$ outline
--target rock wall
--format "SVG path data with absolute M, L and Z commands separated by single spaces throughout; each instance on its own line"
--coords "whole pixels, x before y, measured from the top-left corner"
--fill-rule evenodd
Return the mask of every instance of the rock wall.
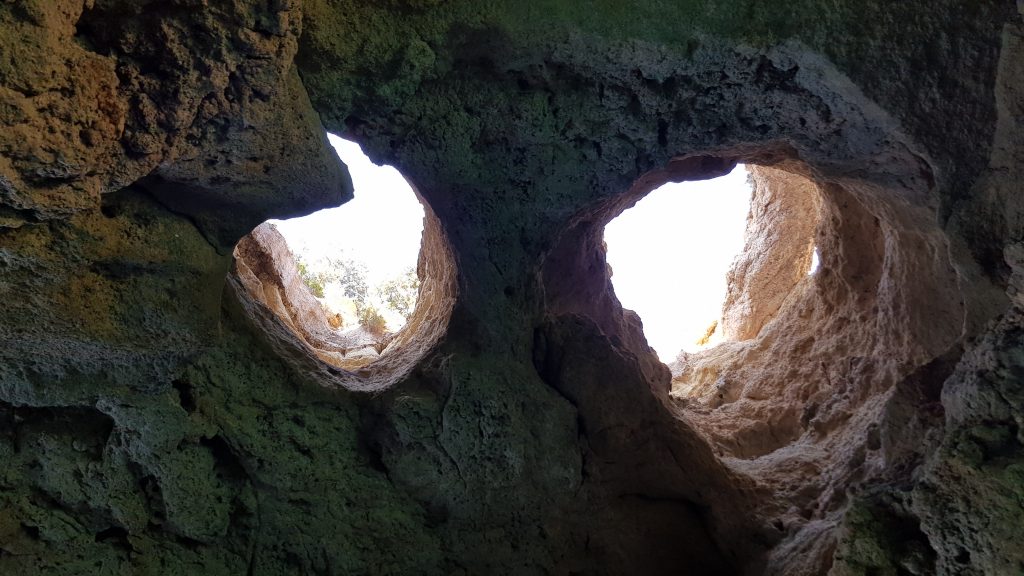
M 0 453 L 0 572 L 31 574 L 907 574 L 1000 574 L 1019 569 L 1021 451 L 1019 375 L 1024 204 L 1016 193 L 1024 164 L 1024 20 L 1010 0 L 901 2 L 799 0 L 780 6 L 753 1 L 642 3 L 296 0 L 274 1 L 14 0 L 0 4 L 0 293 Z M 671 373 L 646 345 L 638 317 L 620 306 L 610 285 L 601 240 L 603 225 L 662 182 L 721 176 L 739 161 L 797 174 L 814 182 L 821 205 L 819 273 L 799 280 L 754 338 L 713 348 Z M 336 205 L 351 196 L 350 179 L 327 145 L 324 128 L 358 140 L 375 160 L 398 166 L 436 217 L 420 269 L 442 314 L 424 316 L 427 338 L 406 338 L 409 354 L 367 373 L 350 373 L 322 361 L 231 273 L 234 245 L 262 221 Z
M 774 318 L 794 288 L 810 270 L 815 249 L 815 237 L 819 222 L 820 194 L 812 181 L 782 170 L 755 166 L 750 168 L 750 177 L 753 183 L 751 205 L 744 236 L 744 247 L 733 263 L 727 277 L 727 292 L 720 323 L 722 336 L 727 341 L 754 339 L 769 321 Z

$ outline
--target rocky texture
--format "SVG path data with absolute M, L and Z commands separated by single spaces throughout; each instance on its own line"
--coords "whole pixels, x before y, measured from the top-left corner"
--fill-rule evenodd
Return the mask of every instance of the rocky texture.
M 824 568 L 810 560 L 832 555 L 835 533 L 827 527 L 841 525 L 853 494 L 883 477 L 908 448 L 923 438 L 906 430 L 907 421 L 894 422 L 902 438 L 884 451 L 880 438 L 890 433 L 886 412 L 890 402 L 916 402 L 913 412 L 926 409 L 934 391 L 904 400 L 901 388 L 912 388 L 917 369 L 956 346 L 965 318 L 963 285 L 949 259 L 944 238 L 918 208 L 890 201 L 900 193 L 886 193 L 862 181 L 852 180 L 821 187 L 822 220 L 817 237 L 823 260 L 816 275 L 804 276 L 787 292 L 782 306 L 754 339 L 727 343 L 704 352 L 687 356 L 676 368 L 675 393 L 685 407 L 683 418 L 709 437 L 729 466 L 774 488 L 780 508 L 776 521 L 786 529 L 792 549 L 780 548 L 769 563 L 769 573 L 818 573 Z M 943 377 L 941 367 L 926 375 L 928 380 Z M 804 236 L 802 261 L 806 262 L 809 250 Z M 919 308 L 927 293 L 928 314 Z
M 1021 13 L 1010 1 L 792 2 L 780 7 L 753 1 L 634 3 L 305 0 L 269 2 L 17 1 L 0 4 L 0 206 L 0 293 L 7 305 L 0 320 L 0 449 L 8 464 L 0 478 L 0 571 L 22 573 L 647 574 L 1000 573 L 1016 569 L 1019 531 L 1019 351 L 1021 251 Z M 670 399 L 672 376 L 645 344 L 639 319 L 617 304 L 600 244 L 604 224 L 661 182 L 721 175 L 741 160 L 812 179 L 821 199 L 820 272 L 800 280 L 755 339 L 716 348 L 693 360 L 684 401 Z M 409 354 L 364 375 L 323 363 L 230 273 L 233 245 L 261 221 L 343 201 L 350 186 L 316 124 L 358 140 L 373 157 L 401 168 L 436 216 L 433 241 L 420 275 L 452 313 L 433 317 L 428 340 L 408 337 Z
M 815 246 L 815 233 L 819 222 L 820 197 L 816 186 L 810 180 L 776 169 L 755 166 L 750 168 L 753 187 L 743 249 L 731 266 L 727 279 L 728 288 L 719 325 L 723 337 L 730 341 L 751 339 L 757 336 L 766 323 L 774 317 L 792 290 L 809 271 Z
M 325 309 L 304 284 L 298 270 L 298 265 L 285 240 L 273 224 L 264 223 L 240 240 L 234 251 L 234 275 L 245 290 L 245 294 L 274 314 L 278 320 L 322 361 L 340 368 L 357 368 L 365 357 L 361 352 L 367 347 L 373 348 L 375 343 L 372 337 L 368 340 L 361 334 L 344 334 L 332 327 Z M 351 365 L 350 355 L 361 361 Z M 375 349 L 372 356 L 378 356 Z
M 284 238 L 272 223 L 264 223 L 240 240 L 233 253 L 235 274 L 256 300 L 273 311 L 288 328 L 304 340 L 322 346 L 332 333 L 326 313 L 313 295 L 304 285 L 299 273 L 298 265 Z
M 418 268 L 421 279 L 421 288 L 415 311 L 403 329 L 396 334 L 374 335 L 359 327 L 348 330 L 337 330 L 321 305 L 305 286 L 299 274 L 297 263 L 284 238 L 271 223 L 263 223 L 239 241 L 235 249 L 231 284 L 237 296 L 252 316 L 260 319 L 262 330 L 276 335 L 286 347 L 294 348 L 296 344 L 324 363 L 343 370 L 333 372 L 333 376 L 347 387 L 362 390 L 379 390 L 403 378 L 443 336 L 455 299 L 455 272 L 449 247 L 437 228 L 436 218 L 427 214 Z
M 0 137 L 0 194 L 4 205 L 3 224 L 9 226 L 66 216 L 77 211 L 98 208 L 101 193 L 115 191 L 146 177 L 174 208 L 201 222 L 206 232 L 230 248 L 235 239 L 272 214 L 299 214 L 323 205 L 323 198 L 338 204 L 351 187 L 330 150 L 292 65 L 303 15 L 298 2 L 276 2 L 273 10 L 230 1 L 208 9 L 191 8 L 188 1 L 164 4 L 115 0 L 17 0 L 0 6 L 0 22 L 4 22 L 0 91 L 5 129 Z M 236 225 L 232 230 L 219 229 L 226 221 Z

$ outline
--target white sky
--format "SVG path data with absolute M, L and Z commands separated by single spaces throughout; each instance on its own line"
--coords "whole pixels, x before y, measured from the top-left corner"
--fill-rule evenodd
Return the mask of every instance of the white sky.
M 615 290 L 624 307 L 635 310 L 642 318 L 647 339 L 663 361 L 671 361 L 681 349 L 697 350 L 695 343 L 720 315 L 726 288 L 726 274 L 734 257 L 741 250 L 751 191 L 745 168 L 741 165 L 728 175 L 713 180 L 666 185 L 654 191 L 606 226 L 605 235 Z M 330 135 L 329 140 L 348 167 L 353 180 L 355 197 L 353 201 L 300 218 L 273 221 L 295 254 L 310 262 L 344 252 L 346 256 L 366 263 L 370 286 L 398 275 L 417 263 L 423 225 L 424 209 L 405 180 L 394 167 L 374 165 L 355 143 Z
M 329 139 L 343 162 L 348 166 L 354 184 L 354 199 L 336 208 L 325 209 L 301 218 L 273 221 L 294 253 L 308 261 L 315 261 L 323 257 L 337 256 L 343 250 L 346 256 L 364 262 L 368 268 L 367 280 L 371 286 L 400 274 L 410 267 L 415 268 L 420 248 L 424 214 L 423 208 L 406 180 L 394 167 L 374 165 L 357 144 L 329 134 Z
M 617 295 L 624 307 L 636 311 L 642 319 L 647 340 L 664 362 L 673 361 L 680 350 L 697 351 L 696 341 L 702 337 L 711 323 L 719 319 L 726 292 L 726 275 L 733 260 L 743 247 L 743 235 L 750 206 L 751 189 L 745 166 L 739 165 L 728 175 L 711 180 L 664 185 L 652 192 L 606 226 L 605 239 L 608 249 L 607 257 L 613 271 L 612 281 Z

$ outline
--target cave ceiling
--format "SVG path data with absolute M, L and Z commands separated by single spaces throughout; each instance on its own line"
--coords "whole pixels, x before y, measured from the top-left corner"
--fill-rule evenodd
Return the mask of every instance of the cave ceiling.
M 1024 10 L 1019 1 L 737 0 L 665 2 L 471 0 L 5 0 L 0 5 L 0 425 L 0 574 L 893 574 L 1012 574 L 1024 564 L 1018 533 L 1024 525 L 1024 196 Z M 646 343 L 639 318 L 616 299 L 602 248 L 602 226 L 660 184 L 721 176 L 741 162 L 754 166 L 755 206 L 797 207 L 822 254 L 815 276 L 794 275 L 756 316 L 734 307 L 743 339 L 664 365 Z M 428 303 L 391 354 L 359 371 L 333 364 L 299 317 L 271 248 L 247 249 L 259 224 L 342 204 L 353 197 L 351 178 L 328 144 L 327 132 L 357 141 L 375 162 L 398 167 L 429 209 L 420 273 Z M 782 261 L 807 259 L 807 245 L 781 240 L 734 263 L 730 299 L 755 307 Z M 748 246 L 796 227 L 781 208 L 748 229 Z

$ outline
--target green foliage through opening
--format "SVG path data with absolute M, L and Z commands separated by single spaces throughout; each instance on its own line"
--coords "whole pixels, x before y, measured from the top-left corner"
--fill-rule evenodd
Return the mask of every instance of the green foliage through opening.
M 314 296 L 322 301 L 332 295 L 339 295 L 352 301 L 360 325 L 370 333 L 379 336 L 385 333 L 390 325 L 385 315 L 388 311 L 402 319 L 399 324 L 409 320 L 413 314 L 418 297 L 420 281 L 414 268 L 410 267 L 399 275 L 383 281 L 371 287 L 368 282 L 368 265 L 343 255 L 335 258 L 324 258 L 314 261 L 309 261 L 297 256 L 297 264 L 300 278 Z M 331 301 L 324 305 L 331 309 Z

